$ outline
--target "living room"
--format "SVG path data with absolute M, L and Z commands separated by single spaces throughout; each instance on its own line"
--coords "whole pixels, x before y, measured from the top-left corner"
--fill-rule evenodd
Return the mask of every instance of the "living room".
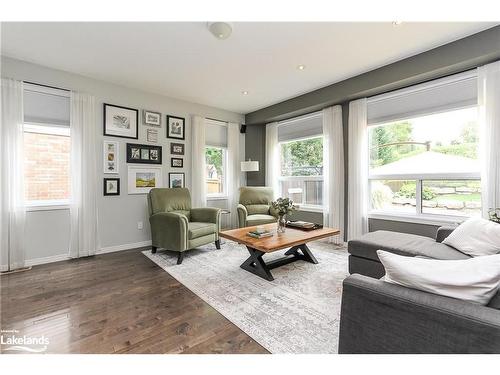
M 450 20 L 404 17 L 325 20 L 242 18 L 238 14 L 193 19 L 179 9 L 179 18 L 160 21 L 137 18 L 76 19 L 61 12 L 60 19 L 15 16 L 1 21 L 2 126 L 1 133 L 1 360 L 15 360 L 10 354 L 97 354 L 281 354 L 322 354 L 328 362 L 338 354 L 500 354 L 500 22 L 475 15 Z M 204 367 L 203 357 L 193 357 L 200 371 Z M 208 18 L 242 21 L 208 22 Z M 241 363 L 252 363 L 252 355 Z

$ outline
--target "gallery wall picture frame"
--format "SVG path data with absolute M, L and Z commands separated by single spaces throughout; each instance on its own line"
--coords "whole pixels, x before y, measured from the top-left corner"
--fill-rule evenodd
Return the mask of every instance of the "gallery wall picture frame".
M 147 128 L 146 133 L 147 142 L 156 143 L 158 143 L 158 129 L 148 129 Z
M 103 105 L 103 127 L 104 125 L 103 134 L 106 136 L 111 136 L 125 138 L 138 139 L 139 111 L 137 109 L 105 103 Z
M 159 166 L 144 166 L 128 165 L 128 195 L 139 194 L 147 194 L 153 188 L 158 188 L 163 186 L 162 175 L 162 168 Z
M 105 140 L 103 143 L 103 168 L 104 174 L 119 174 L 119 143 L 116 141 L 109 141 Z
M 181 140 L 185 140 L 185 118 L 175 116 L 167 115 L 167 138 L 177 139 Z
M 104 191 L 103 192 L 104 196 L 119 196 L 120 194 L 120 178 L 104 178 L 103 183 L 103 187 Z
M 142 116 L 143 124 L 149 126 L 161 127 L 161 122 L 162 114 L 159 112 L 152 111 L 143 109 L 142 112 Z
M 171 167 L 174 168 L 183 168 L 183 158 L 176 158 L 172 157 L 171 160 Z
M 185 186 L 185 173 L 169 173 L 169 188 L 184 188 Z
M 184 155 L 185 151 L 185 145 L 182 143 L 175 143 L 171 142 L 170 145 L 170 153 L 173 155 Z
M 162 146 L 139 144 L 127 143 L 126 147 L 127 149 L 127 163 L 150 164 L 162 164 Z

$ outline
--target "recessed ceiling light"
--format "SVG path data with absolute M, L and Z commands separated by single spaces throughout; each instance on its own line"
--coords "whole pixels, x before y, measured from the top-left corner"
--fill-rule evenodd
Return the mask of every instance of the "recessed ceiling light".
M 395 20 L 397 21 L 394 21 L 393 20 L 392 25 L 396 27 L 396 26 L 400 26 L 401 25 L 403 21 L 399 20 Z
M 248 95 L 248 91 L 242 91 L 241 93 L 244 95 Z
M 301 64 L 297 66 L 297 69 L 300 70 L 304 70 L 305 69 L 305 65 Z

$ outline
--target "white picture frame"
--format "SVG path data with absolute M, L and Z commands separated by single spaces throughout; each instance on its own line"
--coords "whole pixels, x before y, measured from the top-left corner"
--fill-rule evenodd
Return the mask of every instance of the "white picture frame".
M 159 138 L 158 130 L 156 129 L 147 129 L 146 132 L 147 138 L 147 142 L 153 143 L 156 144 L 158 143 L 158 136 Z
M 162 173 L 162 169 L 160 166 L 156 167 L 148 166 L 128 166 L 128 194 L 147 194 L 153 188 L 163 187 Z
M 116 141 L 111 141 L 105 140 L 103 143 L 103 168 L 104 174 L 119 174 L 119 143 Z

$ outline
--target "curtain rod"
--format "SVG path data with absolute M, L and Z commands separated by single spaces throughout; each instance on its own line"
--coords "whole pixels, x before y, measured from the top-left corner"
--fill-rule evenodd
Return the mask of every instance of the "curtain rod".
M 23 83 L 35 85 L 48 88 L 60 90 L 64 91 L 71 92 L 71 90 L 62 88 L 39 83 L 28 81 L 23 81 Z
M 229 123 L 229 121 L 226 121 L 213 118 L 206 117 L 207 120 L 216 121 L 218 122 Z

